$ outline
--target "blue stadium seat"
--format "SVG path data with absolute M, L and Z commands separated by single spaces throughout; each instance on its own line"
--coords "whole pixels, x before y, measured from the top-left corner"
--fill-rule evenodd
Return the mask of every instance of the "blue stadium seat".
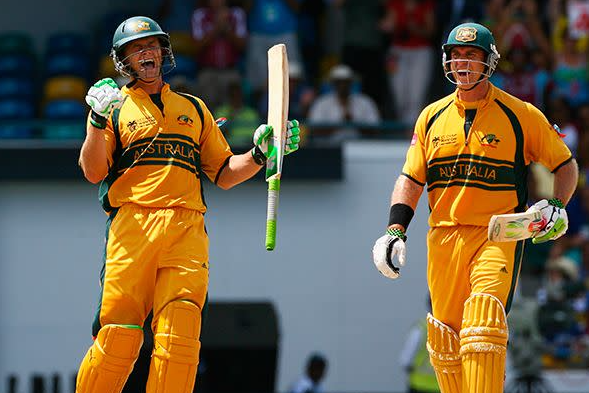
M 45 119 L 52 120 L 66 120 L 62 123 L 47 124 L 42 130 L 42 134 L 45 139 L 82 139 L 85 134 L 85 119 L 88 112 L 87 106 L 77 100 L 57 99 L 48 102 L 45 106 L 43 112 Z
M 8 54 L 4 55 L 0 54 L 0 75 L 5 76 L 17 76 L 30 77 L 34 74 L 35 70 L 35 62 L 34 58 L 29 55 L 23 54 Z
M 78 54 L 80 55 L 88 53 L 89 43 L 89 39 L 82 34 L 74 32 L 59 32 L 51 35 L 48 39 L 46 49 L 48 55 L 68 53 L 66 54 Z
M 19 98 L 32 99 L 34 95 L 34 87 L 33 82 L 30 78 L 22 77 L 18 77 L 2 76 L 0 79 L 0 99 L 11 98 Z
M 52 124 L 44 126 L 42 132 L 42 136 L 44 139 L 53 140 L 75 139 L 77 140 L 84 139 L 85 133 L 85 122 L 75 123 L 68 122 L 63 124 Z
M 35 108 L 33 102 L 30 100 L 13 98 L 15 99 L 0 99 L 0 139 L 25 138 L 30 138 L 34 133 L 34 127 L 14 124 L 3 124 L 3 121 L 10 120 L 22 120 L 33 119 L 35 112 Z
M 90 69 L 89 58 L 87 55 L 78 53 L 54 53 L 47 56 L 45 60 L 45 73 L 47 77 L 60 76 L 78 76 L 87 79 L 90 77 Z
M 184 76 L 189 79 L 195 79 L 197 71 L 197 66 L 195 61 L 192 57 L 181 55 L 176 55 L 174 56 L 176 63 L 176 67 L 169 73 L 170 77 L 177 76 Z
M 46 119 L 85 119 L 88 112 L 87 106 L 77 100 L 67 99 L 58 99 L 47 102 L 42 113 Z

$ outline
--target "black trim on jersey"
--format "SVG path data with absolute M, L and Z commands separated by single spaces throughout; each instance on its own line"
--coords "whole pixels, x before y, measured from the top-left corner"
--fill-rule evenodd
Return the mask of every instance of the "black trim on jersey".
M 519 120 L 513 111 L 496 98 L 495 101 L 507 116 L 512 126 L 515 136 L 516 143 L 514 161 L 514 169 L 515 179 L 520 181 L 515 183 L 518 201 L 518 205 L 515 209 L 516 213 L 525 211 L 528 197 L 527 181 L 528 179 L 528 166 L 525 165 L 524 154 L 524 140 L 523 131 Z
M 204 128 L 204 116 L 202 108 L 200 104 L 197 99 L 190 95 L 185 93 L 175 92 L 179 95 L 187 99 L 193 104 L 197 111 L 200 119 L 202 127 Z
M 193 167 L 188 164 L 180 162 L 174 161 L 170 161 L 167 159 L 158 160 L 156 159 L 142 159 L 136 162 L 135 162 L 133 166 L 155 165 L 162 166 L 166 166 L 170 165 L 182 168 L 194 174 L 200 180 L 200 173 Z M 119 168 L 119 172 L 123 172 L 130 167 L 124 167 L 120 169 Z
M 425 134 L 426 136 L 429 130 L 432 126 L 433 124 L 442 113 L 443 112 L 454 102 L 452 101 L 446 105 L 446 106 L 442 108 L 437 112 L 436 112 L 434 116 L 428 120 L 425 132 Z
M 514 260 L 513 262 L 511 283 L 510 288 L 505 307 L 506 314 L 509 313 L 512 302 L 515 292 L 517 281 L 520 271 L 523 258 L 524 250 L 524 241 L 522 240 L 517 242 L 515 250 Z
M 420 182 L 417 180 L 413 178 L 413 177 L 406 173 L 402 172 L 401 174 L 409 179 L 415 183 L 423 187 L 425 186 L 425 183 Z
M 161 97 L 161 93 L 154 93 L 156 94 L 151 94 L 149 95 L 152 102 L 159 108 L 163 115 L 164 113 L 164 104 Z
M 228 164 L 231 157 L 230 155 L 224 162 L 217 173 L 217 174 L 214 180 L 214 184 L 217 184 L 218 180 L 220 176 L 220 175 L 224 169 Z
M 518 189 L 514 186 L 510 185 L 510 186 L 503 185 L 497 186 L 492 186 L 487 184 L 483 184 L 475 183 L 471 181 L 466 181 L 461 179 L 461 180 L 452 181 L 443 183 L 441 182 L 438 184 L 430 185 L 427 190 L 428 192 L 434 189 L 441 188 L 446 188 L 454 186 L 466 187 L 470 187 L 477 188 L 490 191 L 514 191 Z
M 551 173 L 555 173 L 562 167 L 567 164 L 574 159 L 573 158 L 572 156 L 560 164 L 555 168 L 551 172 Z
M 102 301 L 104 290 L 105 273 L 105 269 L 109 236 L 110 228 L 115 217 L 118 211 L 118 207 L 110 212 L 106 222 L 105 239 L 104 251 L 103 255 L 102 264 L 100 272 L 100 281 L 99 300 L 97 308 L 92 326 L 92 336 L 96 337 L 98 333 L 101 328 L 100 317 L 100 313 L 102 305 Z
M 120 108 L 118 108 L 113 111 L 111 119 L 113 127 L 113 131 L 115 139 L 115 149 L 113 153 L 113 164 L 105 178 L 100 184 L 99 189 L 99 199 L 105 211 L 110 213 L 114 209 L 110 203 L 108 196 L 109 190 L 112 185 L 118 178 L 118 168 L 123 151 L 119 127 L 119 122 Z
M 197 99 L 190 95 L 185 93 L 175 92 L 179 95 L 189 100 L 193 104 L 197 111 L 201 122 L 201 132 L 204 128 L 204 116 L 202 108 L 200 104 Z M 206 208 L 207 206 L 204 193 L 204 188 L 202 182 L 202 177 L 199 177 L 200 182 L 201 198 L 203 204 Z M 200 161 L 199 161 L 197 170 L 201 173 L 202 169 L 200 166 Z M 202 137 L 202 131 L 201 134 Z
M 191 144 L 195 149 L 200 151 L 200 145 L 191 138 L 187 136 L 182 134 L 166 133 L 160 133 L 158 138 L 162 141 L 166 139 L 177 139 L 185 141 Z M 154 141 L 153 137 L 146 137 L 132 142 L 128 147 L 127 150 L 137 147 L 142 144 L 148 144 Z
M 442 157 L 433 159 L 427 162 L 428 167 L 429 166 L 440 162 L 449 161 L 453 162 L 462 159 L 476 160 L 493 164 L 502 165 L 507 165 L 513 168 L 514 163 L 510 161 L 506 160 L 493 159 L 488 157 L 471 154 L 460 154 L 454 156 Z
M 468 135 L 471 127 L 474 121 L 474 119 L 476 115 L 477 110 L 475 109 L 465 109 L 465 118 L 464 127 L 465 137 L 465 141 L 468 141 Z

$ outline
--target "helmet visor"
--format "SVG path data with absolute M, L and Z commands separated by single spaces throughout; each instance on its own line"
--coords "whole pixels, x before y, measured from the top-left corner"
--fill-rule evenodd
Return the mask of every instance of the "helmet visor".
M 117 71 L 124 76 L 145 80 L 155 79 L 170 72 L 175 66 L 175 59 L 169 46 L 160 46 L 156 47 L 151 47 L 139 50 L 135 52 L 131 53 L 120 59 L 115 51 L 111 54 Z

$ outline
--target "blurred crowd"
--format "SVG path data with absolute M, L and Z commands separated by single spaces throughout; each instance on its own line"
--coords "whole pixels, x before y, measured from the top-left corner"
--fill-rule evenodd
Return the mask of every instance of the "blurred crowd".
M 286 43 L 290 65 L 290 117 L 300 119 L 306 126 L 306 140 L 333 142 L 359 137 L 406 138 L 424 105 L 452 91 L 453 86 L 443 78 L 440 47 L 451 28 L 462 21 L 475 21 L 486 25 L 494 32 L 502 58 L 492 81 L 501 88 L 538 106 L 567 133 L 566 140 L 584 162 L 583 152 L 589 149 L 585 120 L 589 113 L 589 74 L 587 66 L 589 19 L 589 0 L 489 0 L 483 1 L 449 0 L 161 0 L 152 10 L 130 5 L 102 16 L 88 34 L 56 32 L 47 41 L 44 53 L 31 53 L 32 44 L 18 32 L 0 33 L 0 119 L 16 120 L 34 117 L 61 120 L 75 119 L 84 116 L 83 98 L 88 85 L 100 78 L 110 76 L 124 83 L 114 70 L 109 56 L 112 34 L 119 22 L 132 15 L 143 14 L 154 18 L 170 36 L 177 66 L 167 78 L 174 88 L 202 97 L 215 115 L 228 118 L 226 133 L 232 146 L 248 142 L 251 127 L 267 117 L 267 49 L 277 43 Z M 82 137 L 72 128 L 49 128 L 41 131 L 41 137 L 53 139 Z M 0 138 L 39 137 L 38 132 L 16 127 L 1 127 Z M 31 72 L 40 77 L 31 79 Z

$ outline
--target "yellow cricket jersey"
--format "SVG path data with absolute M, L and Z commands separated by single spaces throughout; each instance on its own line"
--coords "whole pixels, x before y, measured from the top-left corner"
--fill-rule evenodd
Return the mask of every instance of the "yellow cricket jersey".
M 100 198 L 104 209 L 108 212 L 126 203 L 133 203 L 141 206 L 163 208 L 178 206 L 205 212 L 206 206 L 203 199 L 201 182 L 203 173 L 214 183 L 219 173 L 232 155 L 230 148 L 208 109 L 200 99 L 189 95 L 173 92 L 166 83 L 161 92 L 163 111 L 154 104 L 148 94 L 140 88 L 124 86 L 122 90 L 123 96 L 127 98 L 120 109 L 114 111 L 108 120 L 105 135 L 109 173 L 100 185 Z
M 490 84 L 489 92 L 485 98 L 476 102 L 464 102 L 459 99 L 456 92 L 426 107 L 419 116 L 403 170 L 403 174 L 422 186 L 427 185 L 430 212 L 429 223 L 431 227 L 462 225 L 487 226 L 491 215 L 525 211 L 526 206 L 528 165 L 532 162 L 541 163 L 553 172 L 572 159 L 571 153 L 544 115 L 532 105 L 516 98 Z

